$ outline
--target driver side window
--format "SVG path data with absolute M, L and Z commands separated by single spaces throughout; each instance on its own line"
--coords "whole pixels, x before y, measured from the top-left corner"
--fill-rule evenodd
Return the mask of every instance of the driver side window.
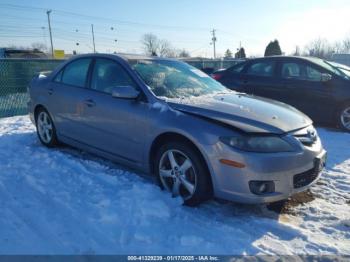
M 322 73 L 316 69 L 310 66 L 306 66 L 306 76 L 307 80 L 312 81 L 321 81 L 322 77 Z
M 91 89 L 105 93 L 112 94 L 113 89 L 119 86 L 132 86 L 136 87 L 135 83 L 123 68 L 119 64 L 112 60 L 108 59 L 96 59 L 92 75 L 91 85 Z

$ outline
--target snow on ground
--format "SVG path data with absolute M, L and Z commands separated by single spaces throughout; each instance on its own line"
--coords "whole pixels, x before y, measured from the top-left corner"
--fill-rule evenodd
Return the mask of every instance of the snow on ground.
M 71 148 L 48 149 L 40 145 L 35 133 L 34 127 L 27 116 L 0 119 L 0 254 L 165 254 L 322 254 L 350 254 L 350 134 L 322 129 L 318 130 L 329 153 L 328 166 L 322 178 L 306 197 L 301 196 L 303 203 L 295 204 L 291 201 L 280 215 L 262 205 L 253 206 L 230 203 L 223 201 L 211 201 L 196 208 L 183 207 L 180 200 L 172 198 L 165 192 L 160 190 L 150 179 L 142 175 L 136 175 L 128 169 Z

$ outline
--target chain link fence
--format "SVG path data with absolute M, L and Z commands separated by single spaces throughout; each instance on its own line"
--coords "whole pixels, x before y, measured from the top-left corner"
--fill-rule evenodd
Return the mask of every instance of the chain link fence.
M 28 84 L 36 73 L 43 71 L 52 70 L 62 62 L 62 60 L 36 59 L 0 59 L 0 117 L 6 117 L 27 114 L 27 103 L 29 99 L 26 88 Z
M 0 59 L 0 118 L 27 114 L 27 103 L 29 99 L 26 88 L 29 83 L 34 76 L 41 71 L 49 71 L 55 69 L 64 60 L 40 59 Z M 221 68 L 226 68 L 235 64 L 242 60 L 237 59 L 227 60 L 220 60 L 222 59 L 212 60 L 207 59 L 201 60 L 185 59 L 184 61 L 200 69 L 210 69 L 215 70 Z

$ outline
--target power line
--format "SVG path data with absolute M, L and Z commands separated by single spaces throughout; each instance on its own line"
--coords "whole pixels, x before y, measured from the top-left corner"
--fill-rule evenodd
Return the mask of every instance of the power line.
M 94 39 L 99 45 L 106 42 L 106 46 L 114 46 L 116 38 L 111 36 L 110 32 L 107 32 L 111 25 L 118 28 L 118 36 L 120 31 L 123 36 L 123 31 L 128 33 L 132 32 L 139 33 L 146 32 L 138 27 L 152 27 L 152 29 L 158 29 L 172 31 L 174 30 L 179 31 L 183 36 L 171 41 L 180 44 L 192 44 L 192 49 L 196 43 L 196 45 L 202 43 L 205 39 L 201 40 L 196 37 L 196 41 L 190 40 L 188 36 L 184 37 L 186 30 L 194 31 L 209 30 L 206 28 L 169 25 L 150 24 L 128 21 L 96 16 L 94 16 L 59 10 L 52 9 L 53 16 L 48 17 L 53 24 L 51 31 L 51 37 L 53 30 L 55 33 L 55 40 L 58 41 L 62 40 L 67 41 L 74 41 L 76 44 L 79 39 L 85 44 L 88 42 L 92 32 L 89 33 L 88 26 L 90 26 L 93 19 L 94 29 Z M 44 24 L 44 20 L 33 17 L 27 17 L 24 15 L 12 15 L 4 14 L 4 16 L 1 15 L 2 11 L 7 9 L 11 9 L 20 12 L 39 13 L 48 11 L 44 8 L 38 7 L 22 6 L 10 4 L 0 4 L 0 7 L 4 7 L 0 12 L 0 18 L 5 17 L 15 19 L 13 23 L 9 20 L 2 23 L 1 22 L 0 29 L 3 33 L 5 31 L 1 27 L 17 28 L 23 33 L 18 37 L 29 37 L 31 36 L 39 38 L 35 34 L 42 36 L 42 29 Z M 212 29 L 212 43 L 214 47 L 214 57 L 216 57 L 216 29 Z M 140 40 L 128 40 L 118 37 L 118 42 L 123 43 L 140 43 Z M 25 25 L 19 25 L 15 22 L 19 19 L 30 21 Z M 124 26 L 128 26 L 135 27 L 135 30 L 123 29 Z M 65 17 L 65 22 L 61 19 L 57 19 L 57 17 Z M 67 30 L 67 26 L 64 25 L 69 25 L 73 30 Z M 12 33 L 10 29 L 10 31 L 6 37 L 10 37 Z M 18 30 L 12 30 L 14 34 L 18 34 Z M 194 50 L 196 51 L 203 48 L 202 47 Z M 95 23 L 98 25 L 95 28 Z M 79 28 L 85 28 L 82 30 Z M 173 32 L 171 36 L 173 38 Z M 72 20 L 72 22 L 67 21 Z
M 67 24 L 71 26 L 72 26 L 72 23 L 65 22 L 50 18 L 55 23 L 53 27 L 52 26 L 52 31 L 56 31 L 58 29 L 64 30 L 68 33 L 72 33 L 73 31 L 74 30 L 70 31 L 64 29 L 67 27 L 65 27 L 61 29 L 61 24 Z M 175 40 L 172 42 L 183 43 L 202 43 L 202 41 L 206 41 L 204 39 L 196 41 L 190 40 L 185 40 L 181 39 L 183 40 Z M 11 16 L 11 18 L 24 20 L 23 19 L 31 21 L 43 21 L 39 19 L 30 18 L 21 16 L 22 17 L 16 16 Z M 146 32 L 144 31 L 139 31 L 133 30 L 135 31 L 128 30 L 130 29 L 124 30 L 119 28 L 117 32 L 129 32 L 127 33 L 134 32 L 138 32 L 136 33 L 142 32 Z M 108 25 L 108 27 L 105 23 L 104 26 L 100 26 L 99 29 L 106 32 L 110 27 L 110 25 Z M 90 24 L 86 23 L 78 23 L 74 20 L 74 25 L 82 25 L 87 28 L 88 25 L 90 28 Z M 10 28 L 11 26 L 12 25 L 16 25 L 17 28 L 18 24 L 16 23 L 9 23 L 8 21 L 4 23 L 3 22 L 1 26 L 9 25 Z M 100 33 L 95 31 L 95 35 L 105 35 L 107 34 Z M 42 27 L 43 23 L 41 23 L 36 26 L 37 29 Z M 31 28 L 29 27 L 31 26 L 27 25 L 25 26 L 21 26 L 21 28 Z M 75 28 L 76 28 L 81 26 L 75 26 Z M 109 31 L 108 34 L 109 36 Z M 183 38 L 185 37 L 180 37 Z
M 178 30 L 192 30 L 205 31 L 209 29 L 207 28 L 193 27 L 168 25 L 152 24 L 136 22 L 131 21 L 121 20 L 110 18 L 95 16 L 81 14 L 72 12 L 53 9 L 51 10 L 54 11 L 56 15 L 69 16 L 73 16 L 74 18 L 79 17 L 87 19 L 96 19 L 106 21 L 113 21 L 113 22 L 125 25 L 143 26 L 150 27 L 154 28 L 155 27 L 167 29 Z M 24 10 L 34 10 L 38 11 L 41 10 L 45 10 L 47 9 L 43 8 L 28 6 L 24 6 L 9 4 L 0 4 L 0 6 L 17 9 Z

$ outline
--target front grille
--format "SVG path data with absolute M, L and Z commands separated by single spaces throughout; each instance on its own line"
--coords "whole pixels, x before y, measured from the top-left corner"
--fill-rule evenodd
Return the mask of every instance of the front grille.
M 315 167 L 311 169 L 302 173 L 298 174 L 293 177 L 293 182 L 294 188 L 300 188 L 308 185 L 314 181 L 318 176 L 318 172 L 316 168 L 317 167 Z

